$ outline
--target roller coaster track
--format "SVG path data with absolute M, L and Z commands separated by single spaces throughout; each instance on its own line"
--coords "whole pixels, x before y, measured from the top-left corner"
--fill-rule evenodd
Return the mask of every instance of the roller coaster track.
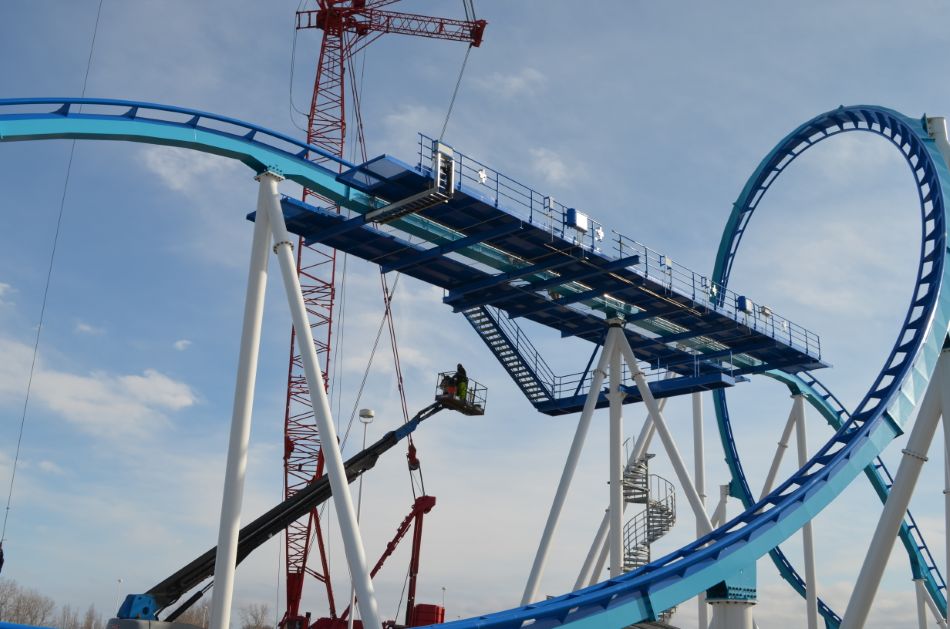
M 854 131 L 870 132 L 885 137 L 900 149 L 915 175 L 924 223 L 932 218 L 933 206 L 927 206 L 928 195 L 934 194 L 928 181 L 916 171 L 921 158 L 911 143 L 902 137 L 902 133 L 909 135 L 908 130 L 892 123 L 895 117 L 904 118 L 894 112 L 875 107 L 855 107 L 847 110 L 866 110 L 866 117 L 857 120 L 843 109 L 826 114 L 804 124 L 783 139 L 764 159 L 748 181 L 735 204 L 722 238 L 712 278 L 726 287 L 739 244 L 750 219 L 767 191 L 786 167 L 797 157 L 820 141 L 843 132 Z M 942 614 L 947 615 L 946 584 L 912 515 L 908 512 L 898 534 L 908 554 L 913 577 L 923 579 L 927 590 Z M 775 369 L 764 374 L 786 385 L 793 394 L 800 393 L 821 414 L 836 432 L 850 419 L 850 413 L 831 391 L 809 372 L 795 375 Z M 720 435 L 733 481 L 731 490 L 747 509 L 757 502 L 745 474 L 735 442 L 725 392 L 714 390 L 713 395 Z M 892 482 L 891 475 L 879 457 L 865 469 L 865 474 L 882 503 L 886 501 Z M 783 578 L 801 595 L 805 596 L 805 583 L 780 548 L 770 550 L 770 556 Z M 819 611 L 829 629 L 837 629 L 842 619 L 819 598 Z M 926 262 L 928 242 L 925 235 L 918 277 L 919 287 Z M 915 121 L 909 124 L 910 129 L 924 125 L 922 139 L 931 143 L 923 121 Z M 844 119 L 851 123 L 828 127 L 823 121 L 840 121 Z M 945 163 L 938 155 L 935 160 L 941 167 Z
M 656 613 L 683 602 L 749 566 L 788 538 L 832 501 L 869 465 L 909 419 L 932 377 L 948 331 L 950 300 L 943 297 L 947 256 L 946 191 L 950 189 L 950 175 L 923 122 L 877 106 L 841 107 L 816 117 L 791 133 L 766 157 L 747 184 L 729 220 L 716 266 L 716 279 L 727 280 L 740 238 L 765 190 L 798 154 L 824 139 L 847 131 L 866 131 L 882 135 L 900 149 L 911 168 L 918 187 L 924 229 L 914 297 L 886 364 L 855 411 L 806 465 L 761 500 L 717 530 L 637 570 L 584 589 L 534 604 L 448 623 L 453 629 L 484 628 L 513 629 L 529 623 L 536 629 L 560 626 L 579 628 L 627 625 L 656 618 Z M 85 99 L 0 99 L 0 142 L 64 138 L 121 140 L 176 146 L 237 159 L 257 172 L 272 169 L 362 214 L 379 206 L 378 201 L 337 181 L 336 174 L 305 159 L 305 151 L 320 151 L 281 134 L 229 118 L 186 109 L 126 101 Z M 414 215 L 399 219 L 406 230 L 438 235 L 439 226 Z M 465 255 L 499 265 L 490 249 L 473 245 Z

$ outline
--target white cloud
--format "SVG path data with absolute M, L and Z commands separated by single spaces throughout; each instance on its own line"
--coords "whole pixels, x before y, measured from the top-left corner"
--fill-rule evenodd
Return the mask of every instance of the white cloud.
M 232 160 L 196 151 L 173 147 L 150 146 L 142 148 L 142 158 L 147 169 L 157 176 L 169 188 L 178 192 L 189 193 L 207 186 L 207 178 L 233 173 L 243 166 Z
M 69 423 L 87 433 L 102 437 L 125 437 L 153 430 L 167 423 L 167 412 L 178 411 L 193 405 L 197 398 L 189 386 L 149 368 L 141 375 L 115 375 L 103 372 L 94 372 L 82 375 L 48 368 L 39 360 L 36 367 L 31 395 L 32 401 L 41 404 Z M 25 391 L 33 349 L 24 344 L 0 338 L 0 354 L 6 358 L 0 365 L 0 401 L 21 402 Z
M 4 304 L 6 296 L 13 292 L 13 288 L 9 283 L 0 282 L 0 304 Z
M 531 148 L 530 152 L 532 159 L 531 167 L 532 171 L 543 179 L 548 184 L 564 185 L 568 183 L 572 176 L 576 171 L 567 165 L 565 161 L 555 152 L 546 148 Z
M 81 321 L 78 321 L 75 326 L 74 331 L 78 334 L 97 336 L 104 334 L 104 329 Z
M 174 342 L 173 345 L 174 349 L 180 351 L 184 351 L 192 345 L 192 341 L 185 339 L 181 339 Z
M 383 117 L 383 126 L 385 133 L 384 145 L 386 152 L 402 159 L 408 159 L 418 152 L 417 133 L 437 134 L 441 127 L 445 115 L 432 108 L 422 105 L 401 105 Z
M 42 471 L 52 475 L 63 475 L 65 472 L 60 466 L 53 462 L 48 460 L 43 460 L 38 463 L 38 468 Z
M 481 90 L 498 94 L 504 97 L 512 97 L 541 89 L 546 82 L 545 76 L 535 68 L 525 67 L 519 71 L 511 73 L 494 72 L 486 76 L 473 79 L 474 85 Z
M 180 410 L 194 404 L 196 400 L 192 390 L 185 384 L 174 380 L 152 369 L 146 369 L 143 375 L 128 375 L 117 378 L 123 390 L 129 393 L 142 402 L 155 407 L 173 410 Z

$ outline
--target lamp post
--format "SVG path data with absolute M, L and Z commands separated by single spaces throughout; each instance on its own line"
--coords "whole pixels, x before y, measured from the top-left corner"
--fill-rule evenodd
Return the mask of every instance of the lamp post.
M 363 425 L 363 438 L 361 451 L 366 449 L 367 431 L 368 425 L 372 422 L 375 416 L 375 410 L 365 408 L 359 410 L 359 416 L 360 420 Z M 355 613 L 355 589 L 351 582 L 350 612 L 347 619 L 347 629 L 353 629 Z M 359 522 L 361 510 L 361 504 L 363 480 L 361 475 L 359 480 L 357 504 L 357 522 Z

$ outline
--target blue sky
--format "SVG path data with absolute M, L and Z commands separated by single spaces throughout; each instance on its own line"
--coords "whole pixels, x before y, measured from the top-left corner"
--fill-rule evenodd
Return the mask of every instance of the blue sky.
M 7 537 L 5 575 L 68 603 L 114 609 L 120 593 L 144 590 L 214 543 L 250 235 L 244 216 L 256 200 L 252 173 L 240 164 L 166 148 L 90 142 L 77 144 Z M 950 9 L 938 2 L 664 3 L 481 0 L 475 9 L 490 22 L 483 47 L 472 52 L 445 139 L 457 148 L 704 273 L 710 270 L 723 225 L 742 184 L 775 142 L 805 119 L 841 104 L 878 103 L 914 116 L 946 114 L 950 94 L 939 64 L 949 51 L 944 28 Z M 419 601 L 438 602 L 445 586 L 449 618 L 509 607 L 518 601 L 575 421 L 536 415 L 463 320 L 441 305 L 441 292 L 407 279 L 400 282 L 395 308 L 411 410 L 427 404 L 437 371 L 461 362 L 491 389 L 486 417 L 439 416 L 420 431 L 417 443 L 436 508 L 427 522 Z M 872 137 L 843 137 L 808 152 L 774 187 L 743 241 L 731 285 L 821 335 L 825 357 L 835 365 L 823 377 L 850 406 L 859 401 L 891 345 L 910 297 L 920 227 L 910 174 L 890 145 Z M 307 107 L 319 41 L 314 31 L 299 34 L 294 81 L 290 77 L 295 2 L 105 1 L 86 95 L 168 103 L 229 115 L 299 136 L 291 105 Z M 7 487 L 38 312 L 69 148 L 66 142 L 0 144 L 3 220 L 0 242 L 0 486 Z M 385 151 L 411 162 L 418 131 L 439 131 L 465 50 L 460 45 L 392 36 L 372 44 L 364 58 L 363 116 L 371 156 Z M 0 98 L 80 94 L 97 1 L 8 0 L 0 5 Z M 270 283 L 245 510 L 251 518 L 279 500 L 283 393 L 289 322 L 278 283 Z M 596 419 L 542 589 L 551 595 L 569 589 L 606 502 L 606 414 Z M 815 521 L 822 594 L 841 612 L 864 551 L 878 508 L 870 490 L 859 483 Z M 334 408 L 345 426 L 382 311 L 375 268 L 349 259 Z M 787 394 L 770 383 L 751 382 L 731 393 L 748 467 L 762 476 L 788 411 Z M 398 454 L 365 479 L 364 528 L 368 555 L 376 557 L 413 501 Z M 238 571 L 237 599 L 274 604 L 279 596 L 279 545 L 271 541 Z M 913 594 L 904 558 L 895 552 L 872 622 L 881 627 L 913 621 Z M 762 627 L 803 625 L 803 606 L 762 561 L 757 616 Z M 380 351 L 362 405 L 378 410 L 370 439 L 399 423 L 389 355 Z M 939 454 L 934 456 L 913 504 L 938 557 L 943 554 Z M 579 371 L 589 349 L 538 329 L 535 337 L 559 372 Z M 408 549 L 402 548 L 378 578 L 382 614 L 392 618 L 404 577 Z M 727 478 L 711 421 L 708 425 L 709 495 Z M 689 441 L 687 400 L 669 402 L 666 413 L 683 448 Z M 461 3 L 406 1 L 403 10 L 461 16 Z M 689 540 L 693 520 L 683 508 L 679 524 L 659 552 Z M 331 519 L 335 585 L 345 591 L 342 556 Z M 687 603 L 676 616 L 684 627 L 693 622 L 696 606 Z M 323 602 L 311 586 L 304 605 L 319 615 Z M 628 434 L 637 432 L 643 411 L 629 406 Z M 813 447 L 827 434 L 816 421 L 809 429 Z M 659 456 L 655 469 L 672 477 Z M 885 458 L 896 463 L 897 442 Z M 796 538 L 788 553 L 801 557 Z

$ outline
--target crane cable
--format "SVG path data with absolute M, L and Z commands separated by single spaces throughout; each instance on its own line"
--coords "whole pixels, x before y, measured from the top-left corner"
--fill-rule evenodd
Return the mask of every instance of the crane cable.
M 441 142 L 447 128 L 459 90 L 473 44 L 469 42 L 449 104 L 442 128 L 438 140 Z M 467 20 L 471 21 L 475 21 L 475 16 L 473 0 L 463 0 L 463 6 Z
M 70 147 L 62 193 L 50 255 L 47 274 L 42 299 L 38 325 L 35 336 L 31 363 L 12 470 L 2 529 L 0 533 L 0 544 L 4 541 L 11 506 L 14 487 L 28 407 L 38 354 L 38 350 L 46 309 L 51 279 L 64 211 L 65 204 L 76 142 L 74 139 Z M 81 90 L 81 98 L 85 96 L 100 20 L 103 0 L 99 0 L 93 33 Z

